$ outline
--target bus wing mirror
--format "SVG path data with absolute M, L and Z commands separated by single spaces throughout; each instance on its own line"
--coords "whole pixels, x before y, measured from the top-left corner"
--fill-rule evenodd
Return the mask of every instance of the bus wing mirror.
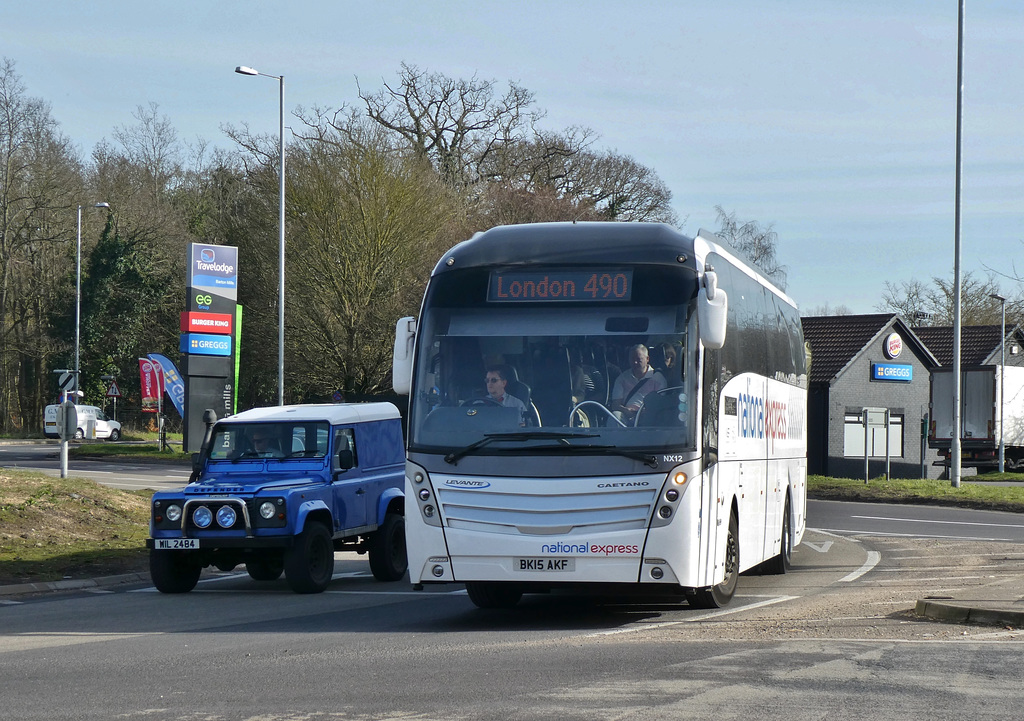
M 397 321 L 394 346 L 392 376 L 392 383 L 394 391 L 401 396 L 410 394 L 414 343 L 416 330 L 416 319 L 412 317 L 403 317 Z
M 697 309 L 700 340 L 707 349 L 719 349 L 723 347 L 726 339 L 728 299 L 725 291 L 717 287 L 717 275 L 712 271 L 707 271 L 704 276 L 704 282 L 698 293 Z

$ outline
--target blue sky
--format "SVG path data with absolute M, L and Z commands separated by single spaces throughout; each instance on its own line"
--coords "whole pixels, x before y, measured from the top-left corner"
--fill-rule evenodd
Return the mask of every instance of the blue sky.
M 789 267 L 789 293 L 804 309 L 844 305 L 856 312 L 874 312 L 886 284 L 953 276 L 957 1 L 917 0 L 751 0 L 636 2 L 369 2 L 109 1 L 99 4 L 53 0 L 6 7 L 0 25 L 0 56 L 13 59 L 29 94 L 50 102 L 52 114 L 85 155 L 120 126 L 132 125 L 135 108 L 155 102 L 185 140 L 227 145 L 220 126 L 247 122 L 254 131 L 277 132 L 277 81 L 235 75 L 234 66 L 245 65 L 286 78 L 286 108 L 357 104 L 356 76 L 365 90 L 395 79 L 401 61 L 454 76 L 516 81 L 534 92 L 549 129 L 586 125 L 601 135 L 597 146 L 623 153 L 656 170 L 670 188 L 685 232 L 716 228 L 715 205 L 776 229 L 780 261 Z M 1024 5 L 1019 0 L 966 0 L 962 225 L 963 269 L 1024 274 Z M 1005 280 L 1003 291 L 1016 296 L 1019 283 Z

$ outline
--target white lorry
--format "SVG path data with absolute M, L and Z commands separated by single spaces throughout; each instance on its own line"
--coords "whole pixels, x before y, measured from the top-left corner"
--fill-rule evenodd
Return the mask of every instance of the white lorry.
M 1009 366 L 1005 367 L 1004 403 L 1000 403 L 1000 366 L 978 368 L 962 371 L 961 402 L 961 467 L 983 470 L 998 469 L 1001 411 L 1004 436 L 1004 465 L 1006 470 L 1024 469 L 1024 367 Z M 930 401 L 929 448 L 936 449 L 948 465 L 953 432 L 952 402 L 953 396 L 953 374 L 951 369 L 936 369 L 931 372 Z

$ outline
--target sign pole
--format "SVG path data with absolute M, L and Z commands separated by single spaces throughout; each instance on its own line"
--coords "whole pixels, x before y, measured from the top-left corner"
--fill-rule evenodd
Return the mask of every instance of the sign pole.
M 60 478 L 64 479 L 68 477 L 68 439 L 62 438 L 60 442 Z

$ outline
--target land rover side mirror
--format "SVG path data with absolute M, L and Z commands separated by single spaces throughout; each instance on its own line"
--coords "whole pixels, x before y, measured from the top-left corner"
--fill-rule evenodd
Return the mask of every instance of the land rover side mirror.
M 400 395 L 406 395 L 410 393 L 416 323 L 416 319 L 412 317 L 403 317 L 397 321 L 393 357 L 392 381 L 394 391 Z
M 347 449 L 338 451 L 334 456 L 333 467 L 333 472 L 343 472 L 351 469 L 354 465 L 354 455 L 352 451 Z
M 701 341 L 707 349 L 719 349 L 723 347 L 726 337 L 728 300 L 726 292 L 717 286 L 717 275 L 711 267 L 704 274 L 702 284 L 698 292 L 697 306 L 699 333 Z

